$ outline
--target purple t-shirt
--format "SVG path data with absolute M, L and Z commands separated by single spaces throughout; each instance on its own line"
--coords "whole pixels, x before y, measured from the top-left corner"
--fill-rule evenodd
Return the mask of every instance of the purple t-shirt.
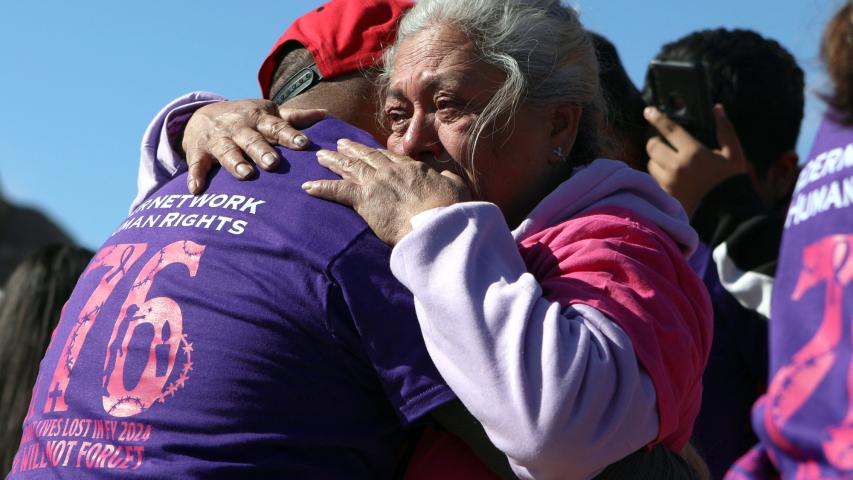
M 825 116 L 808 159 L 799 177 L 787 217 L 773 293 L 770 326 L 770 380 L 767 393 L 757 403 L 753 413 L 753 425 L 761 444 L 739 461 L 727 476 L 732 479 L 774 477 L 776 469 L 785 478 L 849 478 L 853 467 L 853 338 L 850 331 L 853 314 L 853 128 L 838 124 L 830 113 Z
M 214 175 L 206 192 L 196 198 L 185 194 L 185 174 L 175 178 L 138 207 L 105 243 L 82 276 L 66 306 L 41 367 L 11 475 L 12 479 L 101 477 L 166 478 L 388 478 L 392 473 L 406 426 L 454 397 L 431 363 L 420 334 L 410 293 L 396 281 L 389 270 L 389 250 L 351 209 L 307 196 L 300 187 L 305 180 L 336 177 L 315 162 L 316 147 L 332 148 L 341 136 L 376 145 L 366 133 L 331 118 L 306 131 L 315 144 L 311 152 L 280 151 L 285 159 L 276 173 L 262 173 L 254 181 L 238 182 L 223 170 Z
M 767 331 L 767 321 L 756 312 L 743 307 L 721 283 L 716 265 L 709 247 L 702 242 L 690 259 L 691 266 L 702 279 L 708 290 L 714 310 L 714 330 L 709 360 L 702 377 L 703 388 L 701 409 L 694 425 L 691 442 L 701 453 L 714 479 L 722 478 L 733 462 L 757 442 L 750 425 L 751 408 L 764 387 L 766 380 L 767 349 L 760 346 L 766 345 Z

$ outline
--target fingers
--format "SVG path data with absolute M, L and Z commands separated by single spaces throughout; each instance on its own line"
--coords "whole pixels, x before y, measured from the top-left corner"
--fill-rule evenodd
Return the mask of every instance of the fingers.
M 662 188 L 668 193 L 672 194 L 671 188 L 670 188 L 673 182 L 673 171 L 667 168 L 666 165 L 656 162 L 650 161 L 647 167 L 649 173 Z
M 684 149 L 697 147 L 698 142 L 694 137 L 678 124 L 670 119 L 655 107 L 647 107 L 644 111 L 644 116 L 676 150 L 680 151 Z
M 299 150 L 306 148 L 310 143 L 308 138 L 301 132 L 297 129 L 304 129 L 325 118 L 327 114 L 327 110 L 321 109 L 297 109 L 278 107 L 279 119 L 272 115 L 262 117 L 259 126 L 259 131 L 262 123 L 267 132 L 262 132 L 268 138 L 284 146 L 292 149 Z
M 408 162 L 412 162 L 416 161 L 416 160 L 403 154 L 399 154 L 388 150 L 381 150 L 381 153 L 390 161 L 397 164 L 400 164 Z
M 365 145 L 346 139 L 341 139 L 337 141 L 338 152 L 343 154 L 349 157 L 353 157 L 361 161 L 374 168 L 380 168 L 391 161 L 384 150 L 369 147 Z
M 361 191 L 359 187 L 347 181 L 341 180 L 317 180 L 303 183 L 302 188 L 310 195 L 316 197 L 321 198 L 352 207 L 357 203 Z
M 218 159 L 221 165 L 235 177 L 242 180 L 249 178 L 254 172 L 253 168 L 244 158 L 241 148 L 231 139 L 227 137 L 218 137 L 208 142 L 208 149 L 211 155 Z
M 250 128 L 242 128 L 233 137 L 234 142 L 257 164 L 261 165 L 261 167 L 267 170 L 272 170 L 279 164 L 279 156 L 275 149 L 270 145 L 265 137 L 260 133 Z
M 309 142 L 308 138 L 298 130 L 294 128 L 289 122 L 273 115 L 265 114 L 260 117 L 257 127 L 258 131 L 269 141 L 295 150 L 300 150 L 308 146 Z
M 660 137 L 652 137 L 647 143 L 647 151 L 649 155 L 649 160 L 647 164 L 647 171 L 663 189 L 668 193 L 672 194 L 672 186 L 678 170 L 683 162 L 679 157 L 679 153 L 674 150 Z
M 668 165 L 674 162 L 674 157 L 676 157 L 677 153 L 670 145 L 663 141 L 661 137 L 655 136 L 648 140 L 646 147 L 646 150 L 649 156 L 650 162 L 656 161 Z
M 187 186 L 190 193 L 194 195 L 198 194 L 202 192 L 205 184 L 207 175 L 213 167 L 214 159 L 208 152 L 198 148 L 194 148 L 187 151 L 187 159 L 188 169 Z
M 356 183 L 361 184 L 375 172 L 374 168 L 357 158 L 348 156 L 341 153 L 327 150 L 321 150 L 317 152 L 317 158 L 319 163 L 345 179 L 353 181 Z
M 724 108 L 721 104 L 716 104 L 713 109 L 715 119 L 717 135 L 717 139 L 720 146 L 720 153 L 726 158 L 739 164 L 744 163 L 743 167 L 745 170 L 745 156 L 738 136 L 733 125 L 726 114 Z

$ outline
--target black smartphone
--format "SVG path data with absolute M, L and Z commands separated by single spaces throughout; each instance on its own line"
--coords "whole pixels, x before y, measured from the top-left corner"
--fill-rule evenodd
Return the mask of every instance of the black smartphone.
M 657 108 L 683 127 L 708 148 L 718 148 L 710 87 L 710 83 L 704 66 L 699 63 L 652 60 L 649 67 L 649 79 L 654 103 Z

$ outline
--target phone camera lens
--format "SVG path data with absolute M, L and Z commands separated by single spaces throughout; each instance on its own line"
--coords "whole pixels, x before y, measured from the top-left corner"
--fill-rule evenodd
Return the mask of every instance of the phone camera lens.
M 668 96 L 668 100 L 669 114 L 672 116 L 681 117 L 685 117 L 687 114 L 687 104 L 686 100 L 682 94 L 678 92 L 671 92 Z

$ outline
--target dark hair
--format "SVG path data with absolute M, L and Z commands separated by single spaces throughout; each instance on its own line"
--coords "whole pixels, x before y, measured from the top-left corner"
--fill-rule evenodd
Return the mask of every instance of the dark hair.
M 848 1 L 835 15 L 828 24 L 824 32 L 821 47 L 821 58 L 827 69 L 834 88 L 832 93 L 823 95 L 824 100 L 833 108 L 840 117 L 841 122 L 847 124 L 853 124 L 853 1 Z
M 618 158 L 624 160 L 636 168 L 644 169 L 648 161 L 645 145 L 647 138 L 647 124 L 643 117 L 645 103 L 641 93 L 630 79 L 615 47 L 606 37 L 590 31 L 599 64 L 599 74 L 600 86 L 606 106 L 605 113 L 605 125 L 616 135 L 610 135 L 602 141 L 616 143 L 612 145 L 605 145 L 621 151 L 630 158 Z
M 26 413 L 40 363 L 63 307 L 82 272 L 93 255 L 90 250 L 68 245 L 48 245 L 36 251 L 21 262 L 8 279 L 0 304 L 0 408 L 0 472 L 9 472 L 20 440 L 22 423 Z
M 786 152 L 795 148 L 803 116 L 804 102 L 804 73 L 790 53 L 777 42 L 763 37 L 754 31 L 717 29 L 697 31 L 664 46 L 655 58 L 659 60 L 701 62 L 706 68 L 710 82 L 712 101 L 723 105 L 740 139 L 748 161 L 754 166 L 759 177 L 763 178 L 771 166 Z M 652 102 L 648 74 L 643 94 L 648 104 Z

